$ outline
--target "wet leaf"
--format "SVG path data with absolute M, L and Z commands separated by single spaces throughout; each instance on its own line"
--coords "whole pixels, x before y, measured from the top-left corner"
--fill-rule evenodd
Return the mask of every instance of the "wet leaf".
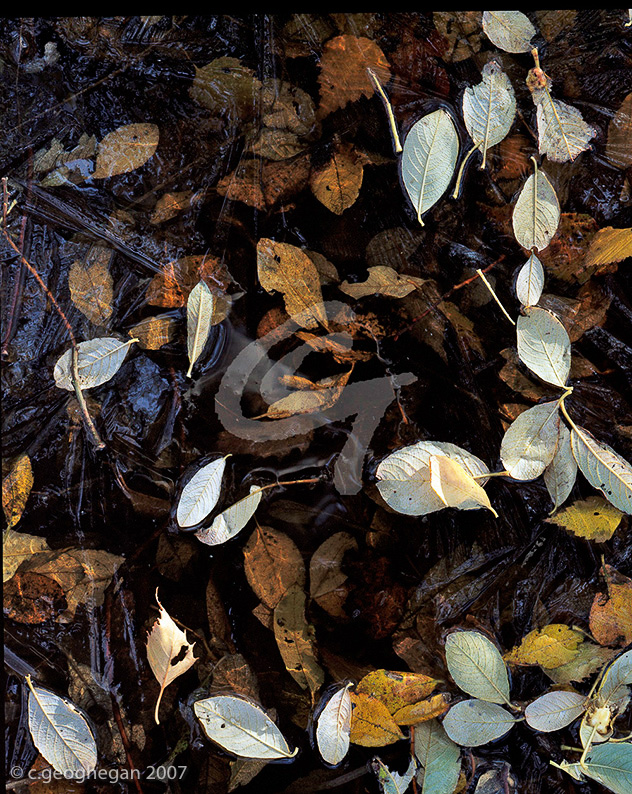
M 26 454 L 21 454 L 13 463 L 7 475 L 2 480 L 2 505 L 7 524 L 7 528 L 10 529 L 18 524 L 25 507 L 34 482 L 30 457 Z
M 349 748 L 350 738 L 352 705 L 349 690 L 352 684 L 348 685 L 339 690 L 330 698 L 318 717 L 316 727 L 316 740 L 319 752 L 327 764 L 338 765 L 346 756 Z
M 274 630 L 276 641 L 287 670 L 302 689 L 308 689 L 314 695 L 324 682 L 324 673 L 316 660 L 314 644 L 314 629 L 305 619 L 305 593 L 300 585 L 292 585 L 282 597 L 274 610 Z
M 445 192 L 452 180 L 459 152 L 459 139 L 452 117 L 446 110 L 440 109 L 428 114 L 415 123 L 406 136 L 401 157 L 401 171 L 404 185 L 415 210 L 420 224 L 424 225 L 421 216 L 437 202 Z
M 423 768 L 423 776 L 421 794 L 453 794 L 457 786 L 461 766 L 460 749 L 447 735 L 439 720 L 434 719 L 416 726 L 414 736 L 414 751 L 417 759 Z
M 413 704 L 429 696 L 434 691 L 439 681 L 422 673 L 398 672 L 379 669 L 369 673 L 361 679 L 355 690 L 357 694 L 367 694 L 380 700 L 388 708 L 389 713 L 393 714 L 405 706 Z
M 605 705 L 617 705 L 627 701 L 629 694 L 628 687 L 632 685 L 632 651 L 627 651 L 620 655 L 608 666 L 604 672 L 597 690 L 598 694 L 602 697 Z
M 617 168 L 626 169 L 632 165 L 632 93 L 629 93 L 625 98 L 609 124 L 607 134 L 607 141 L 605 153 L 608 160 Z
M 490 503 L 487 494 L 466 469 L 457 462 L 449 457 L 441 455 L 431 455 L 429 459 L 430 483 L 432 489 L 446 506 L 462 509 L 472 509 L 472 503 L 489 510 L 498 518 L 497 514 Z
M 212 511 L 218 501 L 221 490 L 221 485 L 225 467 L 226 457 L 214 460 L 200 468 L 187 483 L 183 489 L 178 504 L 176 516 L 178 525 L 185 528 L 197 525 Z
M 483 156 L 481 168 L 485 168 L 487 150 L 504 139 L 512 126 L 516 110 L 515 95 L 509 79 L 496 61 L 490 61 L 483 67 L 481 83 L 465 89 L 463 100 L 463 116 L 466 127 L 474 144 L 478 146 Z
M 443 721 L 443 726 L 449 738 L 460 745 L 468 747 L 480 746 L 503 736 L 512 728 L 516 721 L 510 713 L 500 706 L 493 702 L 488 702 L 476 699 L 470 699 L 455 704 L 450 710 Z
M 604 565 L 607 588 L 607 593 L 598 593 L 595 597 L 589 614 L 590 629 L 595 639 L 602 645 L 627 645 L 632 642 L 632 580 L 624 576 L 610 566 Z
M 632 256 L 632 228 L 623 228 L 603 227 L 593 237 L 583 263 L 583 269 L 614 263 L 618 263 Z
M 461 689 L 476 698 L 494 703 L 509 703 L 509 682 L 506 666 L 500 653 L 494 644 L 479 631 L 454 631 L 448 635 L 445 645 L 446 662 L 451 676 Z
M 396 511 L 409 515 L 422 515 L 442 509 L 446 505 L 431 487 L 430 460 L 431 455 L 451 457 L 473 476 L 489 474 L 489 470 L 480 459 L 458 446 L 445 442 L 428 442 L 422 441 L 395 451 L 381 461 L 376 470 L 377 487 L 384 501 Z M 461 509 L 477 509 L 481 506 L 476 502 L 472 501 L 470 506 L 461 505 Z M 482 486 L 486 481 L 484 477 L 476 481 Z
M 532 84 L 528 83 L 537 112 L 538 139 L 539 153 L 547 156 L 549 160 L 556 162 L 572 161 L 583 151 L 590 148 L 589 142 L 598 132 L 585 122 L 579 110 L 564 102 L 552 98 L 550 91 L 551 81 L 545 74 L 542 81 L 535 79 Z
M 231 775 L 228 787 L 229 794 L 236 789 L 249 783 L 267 766 L 268 761 L 260 759 L 244 759 L 238 758 L 230 762 L 231 771 Z
M 216 257 L 205 255 L 194 255 L 183 257 L 164 266 L 152 279 L 147 290 L 146 299 L 149 304 L 167 308 L 179 308 L 185 306 L 189 295 L 194 287 L 200 280 L 204 280 L 213 293 L 217 303 L 213 316 L 213 324 L 220 322 L 226 315 L 224 307 L 224 313 L 220 317 L 220 296 L 227 298 L 226 291 L 232 282 L 231 277 L 223 263 Z
M 536 33 L 535 28 L 527 17 L 520 11 L 484 11 L 482 23 L 484 31 L 492 43 L 507 52 L 515 53 L 528 52 L 531 48 L 531 40 Z
M 181 191 L 166 193 L 158 199 L 151 216 L 149 222 L 155 225 L 166 221 L 191 208 L 192 201 L 195 194 L 192 190 Z
M 526 315 L 519 316 L 517 322 L 517 349 L 520 360 L 536 375 L 546 382 L 564 388 L 569 375 L 571 359 L 570 339 L 562 323 L 550 312 L 544 309 L 531 307 Z
M 416 703 L 402 707 L 393 713 L 393 718 L 398 725 L 412 725 L 416 726 L 422 723 L 444 714 L 447 710 L 449 706 L 449 696 L 442 693 Z
M 87 775 L 95 770 L 98 758 L 96 742 L 93 734 L 83 713 L 70 701 L 32 683 L 29 675 L 27 682 L 29 688 L 28 703 L 28 724 L 33 743 L 56 772 L 70 777 Z
M 414 291 L 418 285 L 423 284 L 426 280 L 412 276 L 401 275 L 390 267 L 378 265 L 368 268 L 368 276 L 365 281 L 352 283 L 344 280 L 339 287 L 342 292 L 356 299 L 371 295 L 378 294 L 398 298 L 402 298 Z
M 555 731 L 567 726 L 576 719 L 585 711 L 587 697 L 579 693 L 561 690 L 556 690 L 545 694 L 528 704 L 525 709 L 525 718 L 528 725 L 537 730 L 545 732 Z
M 311 388 L 307 390 L 298 390 L 272 403 L 262 417 L 273 419 L 278 419 L 296 415 L 325 411 L 336 404 L 348 382 L 352 369 L 348 372 L 329 377 L 316 383 L 307 382 Z
M 377 75 L 382 84 L 388 82 L 391 73 L 388 62 L 380 47 L 371 39 L 350 35 L 342 35 L 333 38 L 325 43 L 320 61 L 320 73 L 318 79 L 320 91 L 320 104 L 318 113 L 321 118 L 342 107 L 363 97 L 371 98 L 376 90 L 367 70 L 371 68 Z
M 548 677 L 557 685 L 567 685 L 573 682 L 580 682 L 592 675 L 611 659 L 614 651 L 608 648 L 603 648 L 591 642 L 583 641 L 578 647 L 576 656 L 569 662 L 556 668 L 542 668 Z
M 287 742 L 277 727 L 259 706 L 243 698 L 229 695 L 219 695 L 196 701 L 193 706 L 194 712 L 208 737 L 224 749 L 242 758 L 258 758 L 265 759 L 292 758 L 298 753 L 298 748 L 291 752 Z
M 528 177 L 517 199 L 512 216 L 512 224 L 515 237 L 519 244 L 530 251 L 535 247 L 539 252 L 548 246 L 557 230 L 560 219 L 560 205 L 555 191 L 545 173 L 536 168 L 535 172 Z
M 501 443 L 500 456 L 504 467 L 515 480 L 531 480 L 539 477 L 554 458 L 558 442 L 560 422 L 559 401 L 555 400 L 541 403 L 521 413 L 509 427 L 504 435 Z
M 382 701 L 368 694 L 351 692 L 350 697 L 353 709 L 351 722 L 350 741 L 355 744 L 367 747 L 378 747 L 391 744 L 405 738 L 399 727 L 394 721 L 389 711 Z
M 4 616 L 19 623 L 34 625 L 46 622 L 65 609 L 67 603 L 62 589 L 56 581 L 44 575 L 30 571 L 18 572 L 5 583 L 3 590 L 3 606 Z
M 75 261 L 69 272 L 68 279 L 72 302 L 94 325 L 106 325 L 112 316 L 113 282 L 108 269 L 108 265 L 112 254 L 111 250 L 97 246 L 93 246 L 88 255 L 85 262 Z
M 340 144 L 334 151 L 330 160 L 321 168 L 313 170 L 310 177 L 310 187 L 315 197 L 328 209 L 339 216 L 356 202 L 361 187 L 363 178 L 363 163 L 351 144 Z
M 357 541 L 349 533 L 341 531 L 333 534 L 328 538 L 316 549 L 311 558 L 309 568 L 310 596 L 320 607 L 333 616 L 344 617 L 343 605 L 348 595 L 347 576 L 341 569 L 342 562 L 347 551 L 358 548 Z
M 193 289 L 189 295 L 187 302 L 187 351 L 190 364 L 187 373 L 187 377 L 191 377 L 193 366 L 203 351 L 207 341 L 211 326 L 214 307 L 214 299 L 209 287 L 201 280 Z
M 261 88 L 261 83 L 255 76 L 253 71 L 242 64 L 238 58 L 224 56 L 215 59 L 202 68 L 197 68 L 189 92 L 190 97 L 196 102 L 219 116 L 223 116 L 234 123 L 252 117 L 255 111 L 257 97 Z
M 288 590 L 295 584 L 302 588 L 305 583 L 305 567 L 301 553 L 294 542 L 288 535 L 267 526 L 261 527 L 257 525 L 244 548 L 244 567 L 247 579 L 254 592 L 267 607 L 274 609 Z
M 621 521 L 623 513 L 600 496 L 592 496 L 584 500 L 576 501 L 553 516 L 544 520 L 563 527 L 577 536 L 598 542 L 604 542 L 610 539 Z
M 539 665 L 544 668 L 557 668 L 572 661 L 578 652 L 578 648 L 583 640 L 583 634 L 570 628 L 564 624 L 550 624 L 541 629 L 535 630 L 528 633 L 517 646 L 505 655 L 506 662 L 513 665 Z
M 149 317 L 142 320 L 128 331 L 128 335 L 137 339 L 140 347 L 151 350 L 156 350 L 166 344 L 170 343 L 175 337 L 176 330 L 175 327 L 176 323 L 174 319 L 167 315 L 161 316 Z
M 102 139 L 98 145 L 95 170 L 92 175 L 92 179 L 101 179 L 111 177 L 137 169 L 146 163 L 155 154 L 159 141 L 159 129 L 157 125 L 149 123 L 140 123 L 123 126 L 111 132 Z
M 186 633 L 179 628 L 161 604 L 156 594 L 156 598 L 160 611 L 160 615 L 153 625 L 147 637 L 147 659 L 160 688 L 154 711 L 155 722 L 159 725 L 159 709 L 162 696 L 165 689 L 171 682 L 191 668 L 197 659 L 193 655 L 193 650 L 195 643 L 191 644 L 187 641 Z
M 301 326 L 307 328 L 314 328 L 320 325 L 327 327 L 327 319 L 323 302 L 318 272 L 311 258 L 301 249 L 289 244 L 277 242 L 267 238 L 261 238 L 257 244 L 257 269 L 261 286 L 268 292 L 275 290 L 282 292 L 287 313 Z
M 632 466 L 605 443 L 599 441 L 586 430 L 578 426 L 574 426 L 571 431 L 571 439 L 572 451 L 579 468 L 591 485 L 600 490 L 608 500 L 619 510 L 628 514 L 632 513 Z
M 405 773 L 401 774 L 390 770 L 377 756 L 372 762 L 372 766 L 377 775 L 382 794 L 403 794 L 407 791 L 416 771 L 416 762 L 414 756 L 410 762 L 408 768 Z
M 577 464 L 572 453 L 570 431 L 565 423 L 560 423 L 557 445 L 554 457 L 543 473 L 544 481 L 550 496 L 554 504 L 553 511 L 557 510 L 566 500 L 572 491 L 577 475 Z
M 97 387 L 108 381 L 115 375 L 122 364 L 131 345 L 138 340 L 134 339 L 125 342 L 113 337 L 102 337 L 78 343 L 78 385 L 81 390 Z M 65 352 L 58 360 L 55 366 L 53 375 L 57 386 L 68 391 L 74 391 L 71 374 L 71 367 L 72 349 Z
M 518 274 L 515 287 L 516 295 L 523 306 L 535 306 L 538 302 L 542 293 L 544 284 L 544 270 L 540 261 L 535 254 L 531 254 L 528 260 L 521 268 Z
M 5 582 L 13 576 L 23 561 L 29 559 L 38 552 L 50 550 L 48 544 L 44 538 L 20 532 L 16 532 L 10 528 L 6 528 L 3 534 L 3 582 Z
M 586 756 L 582 770 L 587 776 L 597 781 L 616 794 L 628 794 L 632 788 L 632 744 L 608 742 L 598 746 L 592 747 Z
M 470 57 L 481 50 L 481 11 L 433 11 L 433 20 L 436 28 L 446 40 L 448 44 L 447 49 L 443 56 L 444 60 L 452 61 L 457 63 Z
M 195 532 L 196 537 L 202 542 L 211 546 L 222 544 L 228 541 L 243 529 L 254 514 L 262 498 L 261 486 L 253 485 L 250 489 L 249 495 L 241 499 L 215 517 L 211 525 L 200 529 Z

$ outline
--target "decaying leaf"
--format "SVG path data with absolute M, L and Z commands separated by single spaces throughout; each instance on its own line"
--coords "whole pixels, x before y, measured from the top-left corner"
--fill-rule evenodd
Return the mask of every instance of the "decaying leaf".
M 583 269 L 598 267 L 598 272 L 608 272 L 603 266 L 621 262 L 632 255 L 632 228 L 622 228 L 604 227 L 598 231 L 592 239 L 583 263 Z
M 268 292 L 275 290 L 282 292 L 287 313 L 305 328 L 316 328 L 319 324 L 327 328 L 328 324 L 323 302 L 318 272 L 311 258 L 301 249 L 289 244 L 274 241 L 268 238 L 261 238 L 257 244 L 257 269 L 261 286 Z
M 609 565 L 604 565 L 604 573 L 608 592 L 596 594 L 591 608 L 589 618 L 591 631 L 596 640 L 602 645 L 628 645 L 632 640 L 632 580 L 624 576 Z
M 347 575 L 341 569 L 344 556 L 348 550 L 357 550 L 358 546 L 357 542 L 353 536 L 346 532 L 337 532 L 330 536 L 316 549 L 311 558 L 309 568 L 310 596 L 320 607 L 333 616 L 340 617 L 345 617 L 343 606 L 348 594 Z
M 138 340 L 132 339 L 124 343 L 115 337 L 101 337 L 77 344 L 78 358 L 77 368 L 78 376 L 78 387 L 83 390 L 96 387 L 110 380 L 116 373 L 121 366 L 131 345 Z M 74 391 L 71 372 L 72 349 L 68 349 L 56 362 L 53 374 L 57 386 L 68 391 Z
M 628 93 L 614 116 L 609 123 L 607 135 L 606 154 L 607 159 L 618 168 L 627 169 L 632 165 L 632 93 Z
M 287 670 L 302 689 L 309 689 L 313 696 L 324 682 L 324 672 L 316 660 L 314 644 L 314 629 L 305 619 L 305 594 L 301 585 L 292 585 L 282 597 L 274 610 L 274 631 L 277 644 Z
M 570 662 L 555 668 L 542 668 L 545 673 L 555 684 L 564 685 L 583 681 L 600 669 L 609 661 L 616 652 L 610 648 L 604 648 L 589 641 L 585 641 L 579 644 L 576 655 Z
M 451 61 L 457 63 L 470 57 L 481 50 L 481 11 L 433 11 L 433 18 L 434 24 L 437 30 L 446 40 L 448 44 L 447 49 L 443 56 L 444 60 Z
M 515 237 L 519 244 L 530 251 L 534 248 L 540 251 L 547 247 L 557 230 L 560 218 L 560 207 L 557 195 L 547 176 L 536 167 L 534 173 L 528 177 L 517 199 L 512 216 L 512 224 Z
M 191 644 L 187 641 L 186 633 L 179 628 L 161 604 L 156 594 L 156 600 L 160 609 L 160 615 L 153 625 L 147 637 L 147 658 L 150 666 L 160 686 L 159 694 L 156 702 L 154 714 L 156 723 L 159 724 L 159 709 L 162 696 L 165 689 L 171 682 L 191 668 L 197 659 L 193 655 L 193 650 L 195 643 Z
M 72 300 L 75 305 L 94 325 L 106 325 L 112 314 L 113 282 L 108 267 L 112 254 L 112 250 L 99 246 L 93 246 L 86 257 L 85 261 L 75 261 L 69 272 L 68 280 Z
M 337 765 L 343 760 L 349 750 L 351 724 L 352 704 L 349 690 L 352 684 L 348 684 L 336 692 L 328 701 L 318 716 L 316 727 L 316 740 L 319 751 L 322 757 L 328 764 Z
M 619 510 L 602 497 L 598 496 L 591 496 L 586 499 L 575 501 L 552 517 L 545 519 L 546 521 L 563 527 L 577 536 L 589 539 L 598 542 L 604 542 L 610 539 L 621 522 L 623 515 Z
M 103 179 L 131 171 L 145 164 L 155 154 L 159 141 L 159 129 L 157 125 L 149 123 L 138 123 L 120 127 L 107 135 L 100 142 L 97 149 L 97 156 L 95 169 L 92 175 L 92 179 Z
M 354 204 L 359 194 L 363 178 L 363 162 L 354 148 L 351 144 L 339 144 L 334 151 L 330 160 L 321 168 L 313 170 L 310 176 L 310 187 L 315 197 L 334 214 L 341 215 L 347 209 Z
M 368 278 L 362 282 L 351 283 L 345 280 L 339 285 L 340 290 L 354 298 L 358 299 L 370 295 L 378 294 L 398 298 L 404 297 L 415 290 L 417 286 L 423 284 L 425 280 L 417 277 L 397 273 L 392 267 L 378 265 L 368 268 Z
M 541 403 L 521 413 L 508 428 L 501 442 L 500 457 L 505 468 L 514 479 L 529 480 L 539 477 L 554 458 L 558 442 L 560 422 L 559 401 L 555 400 Z
M 172 192 L 162 195 L 157 201 L 149 221 L 152 225 L 162 223 L 176 216 L 183 211 L 190 209 L 194 195 L 193 190 L 186 190 L 184 191 Z
M 305 581 L 305 567 L 301 553 L 292 539 L 287 535 L 270 527 L 257 525 L 244 548 L 244 567 L 247 579 L 254 592 L 268 608 L 274 609 L 288 590 L 295 584 L 303 588 Z
M 15 573 L 23 561 L 29 559 L 38 552 L 50 550 L 48 544 L 44 538 L 24 533 L 14 531 L 9 527 L 3 532 L 3 582 L 9 580 Z
M 608 500 L 619 510 L 628 514 L 632 514 L 632 466 L 608 445 L 599 441 L 588 431 L 574 424 L 571 431 L 571 441 L 572 451 L 579 468 L 591 485 L 600 490 Z
M 149 317 L 142 320 L 128 331 L 128 335 L 137 339 L 140 347 L 151 350 L 156 350 L 166 344 L 170 343 L 175 338 L 176 330 L 176 321 L 171 317 L 167 315 L 160 315 Z
M 5 584 L 3 588 L 3 609 L 5 618 L 20 623 L 34 625 L 49 621 L 65 609 L 67 603 L 62 589 L 56 581 L 47 576 L 30 571 L 18 571 Z
M 265 414 L 258 418 L 280 419 L 295 415 L 326 411 L 338 401 L 347 384 L 352 371 L 329 377 L 315 383 L 308 381 L 303 387 L 276 401 L 269 406 Z
M 21 454 L 13 463 L 7 475 L 2 480 L 2 505 L 7 524 L 7 528 L 10 529 L 18 524 L 25 507 L 34 482 L 31 461 L 27 454 Z
M 424 700 L 410 705 L 404 706 L 397 710 L 393 715 L 395 722 L 399 725 L 412 725 L 416 726 L 431 719 L 441 716 L 448 710 L 449 706 L 450 696 L 443 693 L 441 693 Z
M 225 56 L 215 59 L 202 68 L 197 68 L 189 93 L 192 99 L 212 112 L 228 119 L 234 123 L 248 119 L 254 114 L 256 106 L 256 98 L 261 88 L 261 83 L 255 76 L 253 71 L 240 63 L 238 58 Z
M 212 325 L 218 324 L 226 315 L 226 307 L 221 305 L 223 296 L 224 304 L 229 297 L 225 292 L 233 280 L 223 264 L 217 257 L 206 255 L 190 255 L 168 263 L 152 279 L 147 290 L 146 299 L 149 304 L 167 308 L 177 308 L 185 306 L 190 293 L 199 280 L 203 280 L 212 291 L 216 301 Z
M 351 720 L 350 741 L 355 744 L 367 747 L 378 747 L 391 744 L 405 738 L 403 733 L 382 701 L 368 694 L 351 692 L 350 697 L 353 711 Z
M 506 654 L 504 658 L 511 665 L 538 665 L 547 669 L 559 667 L 572 661 L 578 652 L 578 648 L 583 640 L 583 634 L 570 628 L 564 624 L 551 624 L 540 629 L 529 632 L 516 647 Z
M 504 50 L 513 53 L 528 52 L 531 48 L 531 40 L 536 33 L 535 28 L 527 17 L 520 11 L 484 11 L 482 23 L 484 31 L 492 43 Z

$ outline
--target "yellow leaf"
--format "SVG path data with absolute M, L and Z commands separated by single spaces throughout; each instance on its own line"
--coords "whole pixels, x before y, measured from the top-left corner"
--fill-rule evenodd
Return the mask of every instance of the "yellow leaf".
M 609 565 L 605 565 L 605 574 L 607 589 L 607 593 L 597 593 L 590 611 L 590 630 L 597 641 L 602 645 L 626 645 L 632 642 L 632 580 L 624 576 Z
M 597 232 L 592 240 L 583 264 L 584 268 L 596 265 L 603 265 L 620 262 L 632 255 L 632 228 L 622 228 L 604 227 Z
M 329 162 L 323 167 L 312 172 L 310 179 L 310 186 L 313 193 L 318 200 L 333 213 L 340 215 L 348 208 L 353 205 L 359 194 L 363 178 L 363 165 L 354 150 L 352 144 L 342 144 L 334 152 Z
M 140 346 L 145 349 L 156 350 L 165 344 L 169 343 L 174 338 L 176 322 L 172 317 L 166 316 L 155 316 L 146 318 L 142 320 L 136 325 L 128 331 L 129 336 L 137 339 Z
M 584 500 L 576 501 L 545 521 L 559 525 L 578 536 L 597 542 L 604 542 L 610 539 L 622 520 L 623 513 L 602 497 L 594 495 Z
M 382 701 L 368 694 L 351 692 L 352 709 L 350 739 L 352 743 L 368 747 L 378 747 L 390 744 L 405 738 L 399 727 L 394 721 L 389 711 Z
M 399 725 L 416 725 L 442 715 L 449 709 L 449 696 L 443 693 L 440 693 L 430 698 L 411 705 L 405 706 L 396 711 L 393 716 L 394 721 Z
M 20 520 L 33 484 L 33 477 L 30 459 L 27 454 L 23 454 L 16 460 L 8 474 L 2 481 L 2 505 L 9 529 L 14 527 Z
M 429 461 L 430 465 L 431 485 L 432 489 L 446 506 L 464 509 L 470 509 L 476 505 L 487 508 L 498 518 L 498 515 L 491 505 L 485 491 L 463 467 L 456 461 L 446 456 L 431 455 Z
M 38 552 L 49 550 L 49 546 L 44 538 L 8 529 L 4 531 L 3 540 L 3 581 L 10 579 L 24 560 L 29 559 Z
M 128 172 L 140 167 L 153 156 L 157 148 L 159 140 L 159 129 L 157 125 L 150 123 L 140 123 L 122 126 L 105 136 L 98 146 L 97 153 L 96 167 L 92 175 L 92 179 L 102 179 Z
M 515 665 L 539 665 L 544 668 L 556 668 L 568 663 L 578 654 L 578 646 L 583 642 L 583 635 L 564 624 L 550 624 L 542 629 L 532 631 L 525 636 L 519 645 L 506 654 L 504 658 L 507 663 Z
M 438 680 L 420 673 L 400 672 L 379 669 L 364 676 L 358 684 L 355 691 L 359 694 L 366 694 L 378 699 L 385 705 L 391 715 L 403 707 L 417 702 L 429 696 L 436 687 Z

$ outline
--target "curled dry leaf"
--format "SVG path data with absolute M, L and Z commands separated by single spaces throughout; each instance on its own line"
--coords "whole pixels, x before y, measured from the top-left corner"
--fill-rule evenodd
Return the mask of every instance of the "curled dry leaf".
M 539 404 L 521 413 L 508 428 L 501 442 L 500 457 L 505 468 L 514 479 L 523 480 L 532 480 L 541 475 L 554 458 L 558 442 L 560 422 L 559 401 L 555 400 Z
M 115 337 L 101 337 L 77 344 L 78 358 L 77 366 L 78 380 L 78 385 L 81 390 L 96 387 L 108 381 L 114 376 L 121 366 L 131 345 L 138 340 L 134 338 L 124 343 Z M 53 374 L 57 386 L 68 391 L 74 391 L 73 381 L 71 373 L 72 363 L 72 349 L 68 349 L 58 360 L 55 366 Z
M 154 715 L 156 723 L 159 724 L 159 709 L 162 696 L 165 689 L 173 680 L 187 671 L 198 660 L 193 655 L 193 650 L 195 643 L 189 644 L 185 632 L 178 627 L 159 601 L 156 591 L 156 600 L 160 609 L 160 615 L 153 625 L 147 637 L 147 656 L 149 664 L 160 686 L 159 694 L 156 702 Z
M 351 724 L 352 705 L 349 690 L 352 685 L 348 683 L 346 686 L 338 690 L 328 701 L 318 717 L 315 732 L 318 749 L 325 762 L 332 765 L 337 765 L 344 759 L 349 749 Z
M 227 456 L 214 460 L 200 468 L 191 478 L 183 488 L 177 507 L 176 518 L 179 526 L 184 528 L 197 525 L 212 511 L 218 501 L 221 490 L 221 485 Z
M 606 157 L 616 168 L 627 169 L 632 165 L 632 93 L 628 93 L 624 100 L 609 124 L 607 134 Z
M 34 482 L 31 462 L 28 454 L 21 454 L 13 463 L 7 475 L 2 480 L 2 505 L 7 524 L 7 528 L 10 529 L 18 524 L 25 507 Z
M 564 624 L 550 624 L 542 629 L 531 631 L 523 638 L 520 644 L 505 655 L 505 659 L 509 664 L 518 665 L 539 665 L 544 668 L 554 668 L 559 667 L 573 660 L 583 639 L 583 634 L 570 628 Z
M 623 513 L 602 497 L 598 496 L 592 496 L 584 500 L 578 500 L 545 521 L 561 526 L 578 537 L 582 537 L 597 542 L 604 542 L 610 539 L 621 522 Z
M 363 178 L 363 162 L 351 144 L 340 144 L 334 151 L 330 160 L 321 168 L 313 170 L 310 176 L 310 187 L 315 197 L 332 212 L 339 215 L 354 204 L 359 194 Z
M 69 272 L 68 280 L 72 300 L 75 306 L 93 323 L 97 325 L 106 325 L 112 314 L 113 282 L 108 267 L 112 254 L 112 250 L 99 246 L 92 246 L 85 262 L 79 261 L 74 262 Z
M 368 278 L 363 282 L 350 283 L 344 280 L 339 287 L 341 291 L 357 299 L 370 295 L 378 294 L 398 298 L 402 298 L 414 291 L 419 286 L 427 280 L 407 275 L 401 275 L 392 268 L 387 266 L 377 265 L 368 268 Z
M 257 418 L 281 419 L 291 416 L 325 411 L 335 405 L 347 384 L 352 371 L 329 377 L 315 383 L 307 381 L 302 388 L 276 401 L 269 406 L 266 413 Z
M 484 11 L 482 23 L 484 31 L 492 43 L 507 52 L 515 53 L 528 52 L 531 48 L 531 40 L 536 33 L 535 28 L 528 18 L 521 11 Z
M 268 608 L 274 609 L 288 590 L 295 584 L 302 588 L 305 583 L 305 567 L 301 553 L 292 539 L 287 535 L 270 527 L 257 525 L 244 548 L 244 567 L 247 579 L 254 592 Z
M 107 135 L 99 143 L 97 151 L 96 167 L 92 175 L 92 179 L 103 179 L 131 171 L 145 164 L 155 154 L 159 141 L 159 129 L 157 125 L 149 123 L 138 123 L 120 127 Z

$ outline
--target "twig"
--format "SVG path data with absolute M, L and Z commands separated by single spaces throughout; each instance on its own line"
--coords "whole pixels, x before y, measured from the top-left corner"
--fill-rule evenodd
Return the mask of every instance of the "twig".
M 106 445 L 101 439 L 89 413 L 86 402 L 79 384 L 78 359 L 78 347 L 73 344 L 71 355 L 71 378 L 77 400 L 89 434 L 93 443 L 98 450 L 104 449 Z
M 371 68 L 367 68 L 367 71 L 381 98 L 386 111 L 393 140 L 394 150 L 396 154 L 402 153 L 402 149 L 393 112 L 391 104 L 378 79 L 376 74 Z
M 513 319 L 508 313 L 502 304 L 488 280 L 481 269 L 477 269 L 476 273 L 477 272 L 481 278 L 494 299 L 497 303 L 508 320 L 509 320 L 515 327 L 516 323 Z

